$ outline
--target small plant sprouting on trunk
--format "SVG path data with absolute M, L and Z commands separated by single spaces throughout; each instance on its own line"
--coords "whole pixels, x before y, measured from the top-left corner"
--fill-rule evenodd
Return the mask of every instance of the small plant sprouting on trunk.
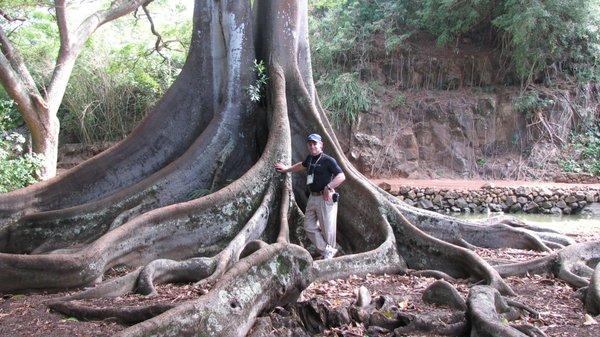
M 257 78 L 254 84 L 249 85 L 247 89 L 248 94 L 250 97 L 251 101 L 255 102 L 259 102 L 263 96 L 264 92 L 264 89 L 266 86 L 268 78 L 266 70 L 266 66 L 262 60 L 258 61 L 255 58 L 254 63 L 254 69 L 257 75 Z

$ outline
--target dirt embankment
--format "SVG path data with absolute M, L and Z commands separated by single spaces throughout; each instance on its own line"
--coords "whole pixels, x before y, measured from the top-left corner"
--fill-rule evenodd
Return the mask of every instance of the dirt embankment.
M 570 177 L 556 177 L 562 170 L 561 162 L 565 159 L 577 159 L 566 154 L 563 146 L 574 130 L 593 123 L 599 118 L 598 88 L 594 85 L 555 85 L 551 88 L 537 83 L 524 89 L 504 68 L 493 49 L 462 43 L 452 48 L 441 47 L 421 36 L 423 40 L 390 54 L 373 52 L 377 57 L 370 61 L 348 67 L 348 71 L 359 71 L 362 80 L 372 86 L 374 95 L 370 109 L 360 114 L 355 125 L 338 125 L 338 138 L 344 147 L 347 155 L 359 170 L 370 177 L 398 177 L 414 179 L 444 178 L 463 179 L 489 179 L 575 181 Z M 536 101 L 526 110 L 519 101 L 535 92 Z

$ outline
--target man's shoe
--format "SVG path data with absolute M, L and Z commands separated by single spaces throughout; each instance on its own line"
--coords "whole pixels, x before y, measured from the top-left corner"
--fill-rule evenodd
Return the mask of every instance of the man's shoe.
M 332 259 L 335 255 L 337 253 L 337 249 L 334 248 L 328 245 L 327 245 L 324 253 L 323 254 L 323 259 L 325 260 Z

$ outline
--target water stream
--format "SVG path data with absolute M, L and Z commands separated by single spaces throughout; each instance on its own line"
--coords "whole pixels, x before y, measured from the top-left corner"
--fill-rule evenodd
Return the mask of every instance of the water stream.
M 591 240 L 600 240 L 600 220 L 597 216 L 585 215 L 555 215 L 533 214 L 509 214 L 527 223 L 544 227 L 556 230 L 565 234 L 577 236 L 585 236 L 589 235 L 592 237 L 585 238 Z M 476 221 L 484 219 L 488 216 L 484 214 L 461 214 L 456 216 L 457 218 Z

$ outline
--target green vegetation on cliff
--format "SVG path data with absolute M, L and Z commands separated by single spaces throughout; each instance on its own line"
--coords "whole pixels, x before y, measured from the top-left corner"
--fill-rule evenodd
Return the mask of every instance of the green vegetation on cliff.
M 561 162 L 565 171 L 570 172 L 588 172 L 600 177 L 600 130 L 597 126 L 585 132 L 574 134 L 570 142 L 567 146 L 569 151 L 569 156 L 563 159 Z
M 514 134 L 510 145 L 527 155 L 535 143 L 548 141 L 562 148 L 570 157 L 561 161 L 563 169 L 600 175 L 600 156 L 593 151 L 598 113 L 589 113 L 592 102 L 598 102 L 596 84 L 600 78 L 600 3 L 595 0 L 550 0 L 541 2 L 529 0 L 435 0 L 413 1 L 391 0 L 312 0 L 311 40 L 317 84 L 323 103 L 333 120 L 354 123 L 361 112 L 410 110 L 418 114 L 421 109 L 406 100 L 407 94 L 418 97 L 421 90 L 446 90 L 465 89 L 467 95 L 482 93 L 482 101 L 490 100 L 483 93 L 499 94 L 505 88 L 520 131 Z M 482 152 L 474 163 L 481 167 L 487 162 Z M 494 96 L 493 107 L 499 101 Z M 576 135 L 568 138 L 570 130 Z
M 567 75 L 574 76 L 583 81 L 598 80 L 598 65 L 600 54 L 600 4 L 595 0 L 550 0 L 546 1 L 526 0 L 426 0 L 421 2 L 389 0 L 320 0 L 313 3 L 314 14 L 311 23 L 316 69 L 330 69 L 330 65 L 350 63 L 354 65 L 367 61 L 377 51 L 379 39 L 383 36 L 385 51 L 392 52 L 414 33 L 425 32 L 432 34 L 439 44 L 453 48 L 460 40 L 465 39 L 498 49 L 498 53 L 507 59 L 516 76 L 522 81 L 529 81 L 541 78 L 551 81 L 553 76 Z

